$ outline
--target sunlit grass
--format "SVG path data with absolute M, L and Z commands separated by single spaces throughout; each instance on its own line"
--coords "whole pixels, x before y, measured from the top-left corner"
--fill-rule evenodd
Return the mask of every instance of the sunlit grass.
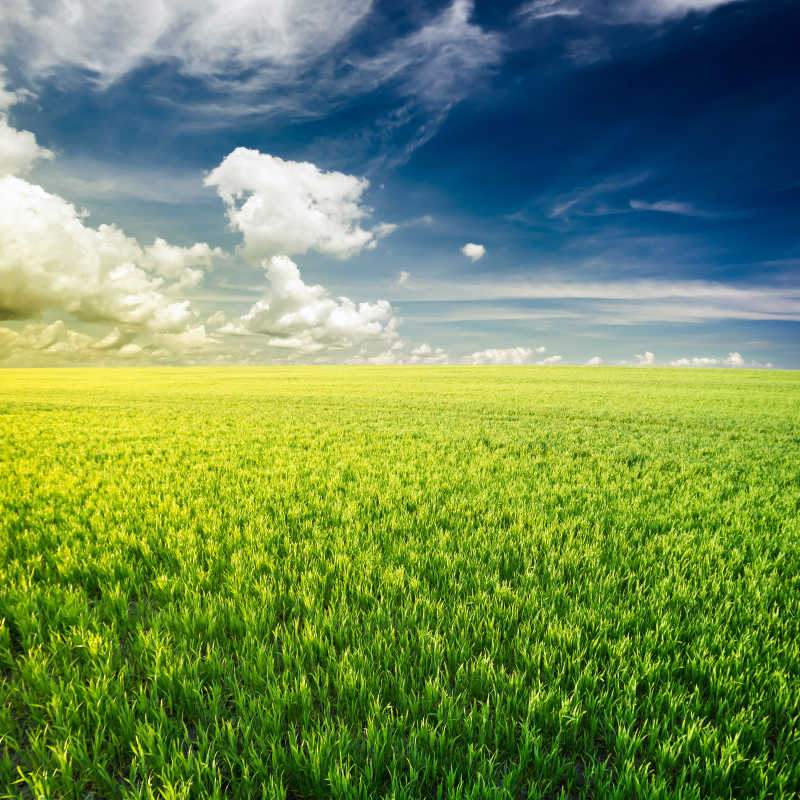
M 0 371 L 0 796 L 70 798 L 229 797 L 564 798 L 791 798 L 800 782 L 800 373 L 712 370 L 492 368 L 279 368 Z

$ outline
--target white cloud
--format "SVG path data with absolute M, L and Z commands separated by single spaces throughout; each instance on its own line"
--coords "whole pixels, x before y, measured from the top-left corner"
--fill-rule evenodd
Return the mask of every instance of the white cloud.
M 25 175 L 37 160 L 53 158 L 53 153 L 49 150 L 39 146 L 34 135 L 30 131 L 17 130 L 10 126 L 4 113 L 0 113 L 0 176 L 11 175 Z
M 537 20 L 559 17 L 575 17 L 581 15 L 581 10 L 573 5 L 562 5 L 560 0 L 531 0 L 531 2 L 524 3 L 516 12 L 516 16 L 523 18 L 524 21 Z
M 361 227 L 360 222 L 369 212 L 361 203 L 362 195 L 369 185 L 367 180 L 338 172 L 324 172 L 312 163 L 288 161 L 254 150 L 240 147 L 233 151 L 205 178 L 205 185 L 215 187 L 225 206 L 231 226 L 244 235 L 243 254 L 248 260 L 257 261 L 276 255 L 301 255 L 312 249 L 337 258 L 346 258 L 376 244 L 376 234 Z M 387 225 L 382 224 L 383 236 Z
M 720 6 L 728 4 L 738 0 L 635 0 L 619 4 L 617 11 L 621 19 L 637 22 L 654 24 L 665 20 L 678 18 L 692 12 L 708 12 Z
M 27 173 L 36 161 L 43 159 L 53 159 L 53 153 L 49 150 L 40 146 L 37 142 L 35 135 L 29 131 L 15 129 L 8 123 L 7 110 L 22 99 L 21 93 L 12 91 L 7 88 L 5 69 L 0 65 L 0 177 L 8 175 L 23 175 Z
M 584 307 L 580 316 L 596 321 L 623 324 L 657 321 L 695 322 L 704 319 L 762 319 L 800 321 L 800 286 L 778 286 L 740 285 L 698 280 L 694 281 L 647 279 L 596 281 L 530 280 L 524 277 L 497 278 L 491 277 L 462 281 L 415 278 L 415 291 L 429 301 L 437 300 L 446 302 L 532 300 L 582 301 Z
M 448 363 L 448 354 L 444 349 L 432 347 L 426 343 L 415 346 L 406 339 L 397 339 L 390 347 L 374 355 L 369 355 L 367 349 L 363 348 L 357 355 L 350 357 L 346 362 L 350 364 L 373 365 L 439 365 Z
M 128 362 L 133 358 L 140 364 L 163 360 L 164 354 L 153 344 L 142 345 L 131 342 L 134 333 L 121 331 L 116 328 L 100 339 L 72 329 L 62 319 L 51 323 L 32 322 L 17 330 L 0 326 L 0 363 L 4 366 L 56 366 L 65 364 L 86 365 Z
M 603 358 L 599 356 L 594 356 L 589 359 L 586 363 L 590 366 L 600 366 L 603 362 Z
M 473 91 L 480 76 L 501 61 L 503 37 L 471 22 L 474 0 L 456 0 L 437 12 L 420 27 L 396 38 L 385 38 L 372 56 L 343 58 L 342 46 L 366 19 L 373 5 L 372 0 L 208 0 L 196 4 L 187 0 L 140 0 L 134 14 L 123 0 L 40 0 L 17 0 L 4 10 L 0 36 L 0 56 L 11 53 L 24 66 L 29 84 L 52 78 L 67 87 L 88 79 L 102 89 L 147 64 L 168 64 L 179 72 L 202 80 L 211 89 L 206 100 L 177 103 L 189 123 L 227 127 L 239 117 L 283 113 L 302 118 L 318 117 L 382 86 L 397 95 L 391 111 L 364 132 L 364 141 L 380 150 L 379 162 L 400 164 L 435 134 L 453 106 Z
M 539 346 L 535 348 L 535 352 L 540 355 L 546 352 L 546 346 Z
M 17 177 L 0 178 L 0 319 L 32 317 L 47 309 L 62 310 L 88 321 L 107 320 L 157 331 L 179 331 L 185 329 L 194 318 L 189 301 L 176 298 L 175 294 L 187 285 L 195 285 L 202 276 L 193 266 L 206 264 L 218 252 L 201 243 L 190 248 L 173 247 L 161 239 L 145 248 L 112 224 L 93 228 L 84 224 L 85 214 L 60 197 Z
M 642 211 L 649 211 L 696 217 L 715 217 L 715 214 L 697 208 L 690 203 L 684 202 L 665 200 L 650 203 L 634 199 L 629 201 L 629 204 L 632 209 Z
M 678 359 L 670 362 L 670 366 L 679 367 L 707 367 L 719 365 L 718 359 L 706 357 L 694 357 L 690 359 L 686 358 Z
M 486 68 L 499 63 L 502 45 L 500 36 L 470 22 L 474 5 L 473 0 L 455 0 L 450 5 L 424 26 L 392 44 L 381 55 L 358 64 L 356 74 L 359 81 L 367 81 L 372 87 L 394 81 L 399 82 L 405 94 L 436 108 L 449 107 L 463 98 L 478 75 Z
M 557 365 L 563 361 L 563 357 L 560 355 L 554 355 L 546 358 L 540 361 L 536 362 L 538 366 L 539 365 Z
M 707 12 L 736 0 L 610 0 L 566 0 L 531 0 L 520 7 L 516 14 L 527 21 L 557 17 L 572 17 L 585 16 L 595 21 L 614 24 L 622 23 L 657 24 L 667 20 L 677 19 L 691 12 Z
M 371 230 L 376 239 L 381 239 L 391 234 L 397 230 L 398 225 L 394 223 L 379 223 Z
M 227 320 L 227 316 L 225 312 L 221 310 L 218 310 L 206 319 L 206 324 L 212 327 L 219 327 L 225 324 Z
M 380 55 L 355 62 L 351 74 L 328 94 L 343 92 L 345 97 L 374 90 L 382 86 L 393 88 L 401 98 L 390 113 L 376 122 L 376 142 L 385 150 L 385 143 L 392 140 L 405 142 L 399 154 L 392 158 L 378 157 L 389 165 L 398 165 L 407 161 L 411 154 L 434 136 L 452 108 L 474 90 L 481 76 L 501 61 L 503 43 L 500 34 L 485 30 L 470 21 L 474 6 L 473 0 L 455 0 L 420 28 L 383 47 Z
M 309 285 L 303 282 L 297 265 L 286 256 L 275 256 L 263 263 L 270 284 L 263 297 L 246 314 L 222 328 L 219 332 L 239 335 L 258 334 L 265 337 L 267 346 L 292 350 L 305 354 L 349 348 L 369 340 L 390 342 L 397 338 L 396 328 L 399 322 L 387 300 L 356 303 L 345 297 L 333 298 L 321 285 Z
M 83 223 L 88 212 L 78 210 L 66 200 L 14 175 L 0 176 L 0 319 L 22 319 L 36 316 L 47 309 L 68 312 L 85 321 L 110 321 L 158 332 L 182 332 L 193 322 L 194 316 L 188 300 L 180 299 L 181 290 L 199 285 L 204 273 L 198 267 L 209 268 L 213 259 L 223 254 L 202 242 L 187 248 L 174 246 L 159 238 L 145 248 L 114 225 L 101 225 L 95 229 Z M 15 135 L 27 135 L 28 146 L 5 160 L 15 169 L 26 168 L 32 158 L 52 155 L 38 147 L 32 134 L 8 128 L 6 118 L 0 114 L 0 138 L 5 127 Z M 0 96 L 5 104 L 13 103 L 18 97 L 4 88 Z M 68 348 L 74 337 L 61 344 Z
M 397 286 L 403 286 L 408 284 L 411 278 L 411 274 L 407 271 L 401 270 L 398 276 L 396 283 Z
M 502 349 L 489 349 L 472 353 L 471 355 L 465 356 L 465 361 L 472 365 L 520 365 L 530 363 L 533 353 L 532 348 L 520 347 L 514 347 Z
M 638 364 L 642 366 L 649 366 L 654 364 L 654 355 L 651 351 L 646 351 L 642 354 L 635 354 Z
M 147 62 L 172 62 L 184 74 L 212 80 L 251 69 L 257 70 L 263 82 L 285 80 L 329 51 L 338 42 L 345 38 L 370 10 L 372 0 L 239 0 L 233 4 L 224 0 L 208 0 L 198 3 L 185 0 L 140 0 L 134 9 L 122 0 L 44 0 L 34 3 L 24 0 L 4 5 L 0 51 L 13 49 L 33 78 L 63 73 L 70 67 L 92 76 L 100 86 L 106 86 Z
M 769 363 L 764 364 L 756 361 L 747 361 L 739 352 L 729 352 L 726 358 L 703 357 L 681 358 L 670 362 L 670 365 L 676 367 L 709 367 L 720 366 L 738 368 L 742 367 L 759 368 L 771 368 L 773 364 Z
M 462 254 L 469 258 L 473 263 L 481 259 L 486 253 L 485 245 L 473 243 L 466 243 L 461 249 Z
M 634 174 L 618 174 L 591 185 L 576 188 L 569 192 L 561 194 L 555 197 L 547 214 L 549 219 L 569 221 L 572 216 L 592 216 L 609 213 L 613 211 L 602 198 L 606 196 L 612 196 L 623 190 L 643 183 L 648 177 L 647 171 Z M 570 53 L 578 59 L 582 40 L 570 44 Z M 524 221 L 526 214 L 524 209 L 511 216 Z M 589 58 L 589 51 L 584 54 Z
M 211 269 L 215 260 L 223 257 L 223 253 L 220 248 L 211 248 L 207 243 L 197 243 L 187 248 L 171 245 L 162 238 L 158 237 L 153 244 L 143 249 L 142 264 L 158 274 L 168 279 L 180 281 L 182 286 L 192 286 L 197 285 L 198 270 L 192 268 L 200 266 L 207 270 Z M 202 277 L 202 271 L 198 274 Z

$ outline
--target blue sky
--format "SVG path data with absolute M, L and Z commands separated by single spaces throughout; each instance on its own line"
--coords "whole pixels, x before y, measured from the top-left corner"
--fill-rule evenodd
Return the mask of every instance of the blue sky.
M 800 52 L 800 7 L 788 0 L 527 0 L 513 3 L 429 2 L 390 3 L 365 0 L 205 3 L 144 0 L 135 18 L 123 2 L 13 3 L 0 38 L 3 90 L 0 94 L 0 365 L 159 363 L 582 363 L 800 367 Z

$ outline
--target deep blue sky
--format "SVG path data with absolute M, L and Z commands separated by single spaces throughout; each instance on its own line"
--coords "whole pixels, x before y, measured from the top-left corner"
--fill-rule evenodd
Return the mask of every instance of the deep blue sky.
M 275 310 L 279 296 L 254 259 L 237 250 L 247 233 L 227 227 L 224 204 L 203 178 L 239 147 L 369 179 L 357 202 L 372 213 L 359 224 L 392 223 L 398 227 L 375 245 L 337 259 L 325 245 L 289 251 L 306 282 L 358 301 L 390 300 L 399 335 L 313 333 L 314 347 L 296 347 L 271 316 L 264 324 L 206 324 L 208 350 L 198 347 L 187 360 L 344 360 L 392 351 L 403 361 L 424 342 L 456 363 L 479 351 L 524 348 L 474 359 L 538 361 L 559 354 L 563 363 L 670 362 L 701 357 L 723 363 L 800 368 L 800 5 L 790 0 L 540 0 L 518 3 L 349 2 L 312 4 L 279 20 L 291 33 L 270 47 L 242 16 L 224 33 L 178 15 L 172 28 L 105 17 L 86 1 L 72 42 L 51 3 L 52 28 L 19 16 L 0 39 L 9 89 L 28 90 L 7 113 L 14 129 L 30 131 L 56 158 L 39 161 L 24 179 L 91 212 L 84 225 L 114 224 L 146 246 L 157 236 L 182 247 L 200 240 L 227 253 L 198 285 L 183 290 L 197 323 L 222 308 L 228 323 L 241 319 L 266 292 Z M 102 338 L 113 327 L 140 346 L 139 357 L 185 361 L 175 340 L 160 340 L 163 331 L 112 312 L 86 314 L 81 304 L 39 299 L 0 322 L 16 332 L 59 319 L 78 332 Z M 460 252 L 467 242 L 484 245 L 485 255 L 474 262 Z M 314 31 L 306 33 L 306 12 L 321 17 Z M 343 31 L 328 34 L 334 23 L 351 15 Z M 12 362 L 26 361 L 20 338 Z M 270 190 L 267 202 L 287 204 Z

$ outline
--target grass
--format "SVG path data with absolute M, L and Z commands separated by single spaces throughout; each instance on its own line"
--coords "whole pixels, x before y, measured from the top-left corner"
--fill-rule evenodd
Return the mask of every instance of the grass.
M 546 368 L 189 368 L 141 370 L 3 370 L 0 386 L 0 797 L 58 798 L 792 798 L 800 783 L 800 373 L 721 370 Z

